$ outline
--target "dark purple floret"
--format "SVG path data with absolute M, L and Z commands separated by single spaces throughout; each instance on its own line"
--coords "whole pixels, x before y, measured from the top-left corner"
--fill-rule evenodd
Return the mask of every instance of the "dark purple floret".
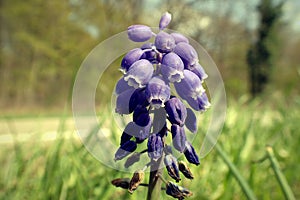
M 176 125 L 182 126 L 184 125 L 186 117 L 187 117 L 187 112 L 186 107 L 182 102 L 181 100 L 176 97 L 174 97 L 170 99 L 165 103 L 165 109 L 168 115 L 168 117 L 169 121 L 173 124 L 178 124 Z
M 141 59 L 132 64 L 131 66 L 125 75 L 124 80 L 127 81 L 128 85 L 131 86 L 132 86 L 137 89 L 138 88 L 142 88 L 146 86 L 146 85 L 150 80 L 153 74 L 154 69 L 152 64 L 147 60 L 145 59 Z
M 147 125 L 143 126 L 140 126 L 133 122 L 128 123 L 124 131 L 125 132 L 130 135 L 135 136 L 133 137 L 138 138 L 138 141 L 142 141 L 141 142 L 146 139 L 149 136 L 151 128 L 152 123 L 151 120 L 149 120 Z M 141 143 L 140 142 L 136 142 L 139 143 Z
M 139 106 L 134 110 L 133 115 L 133 120 L 136 124 L 140 126 L 144 126 L 148 125 L 150 120 L 150 116 L 148 111 L 145 107 L 141 107 Z
M 195 49 L 189 44 L 185 42 L 181 42 L 177 44 L 174 49 L 174 53 L 175 53 L 180 57 L 181 57 L 185 64 L 187 65 L 191 65 L 191 66 L 195 65 L 198 61 L 198 55 Z
M 150 39 L 153 35 L 151 28 L 147 26 L 143 25 L 133 25 L 128 27 L 127 32 L 129 39 L 135 42 L 144 42 Z
M 130 140 L 133 136 L 131 135 L 126 132 L 126 127 L 121 136 L 121 138 L 120 145 L 122 145 L 126 142 Z
M 151 113 L 153 113 L 153 127 L 152 131 L 154 134 L 158 134 L 162 137 L 166 136 L 168 131 L 167 132 L 166 121 L 166 113 L 165 109 L 161 107 L 161 108 L 151 110 Z
M 121 114 L 129 114 L 134 110 L 130 109 L 130 101 L 131 97 L 133 94 L 135 90 L 133 89 L 128 89 L 118 95 L 116 99 L 116 105 L 115 112 Z
M 141 88 L 143 89 L 136 89 L 133 93 L 130 98 L 129 105 L 130 111 L 132 112 L 135 108 L 139 106 L 142 107 L 146 107 L 150 104 L 149 103 L 146 96 L 145 92 L 145 88 Z
M 196 133 L 198 129 L 197 124 L 197 118 L 193 111 L 189 108 L 187 108 L 187 116 L 185 121 L 185 125 L 187 128 L 188 129 L 193 133 Z
M 156 134 L 151 134 L 148 140 L 148 155 L 151 159 L 155 160 L 159 159 L 162 155 L 163 151 L 163 141 L 160 135 Z
M 146 59 L 150 61 L 151 63 L 155 63 L 156 59 L 156 52 L 154 50 L 156 47 L 151 43 L 146 43 L 142 45 L 141 48 L 143 50 L 145 50 L 142 56 L 141 57 L 142 59 Z
M 177 164 L 177 160 L 173 155 L 169 154 L 167 154 L 164 159 L 164 163 L 166 166 L 169 176 L 178 182 L 181 180 L 179 173 L 179 169 Z
M 121 69 L 126 73 L 132 64 L 140 59 L 143 54 L 144 53 L 142 49 L 138 48 L 134 48 L 136 49 L 133 49 L 127 53 L 124 57 L 121 62 Z
M 180 152 L 183 152 L 185 148 L 186 138 L 184 127 L 180 127 L 179 125 L 174 124 L 171 126 L 172 140 L 174 148 Z
M 196 165 L 199 165 L 200 163 L 198 156 L 195 151 L 195 150 L 191 144 L 190 142 L 186 141 L 186 148 L 184 152 L 184 154 L 185 156 L 188 161 L 189 162 Z
M 161 31 L 157 34 L 157 35 L 155 39 L 155 43 L 154 43 L 156 47 L 160 52 L 165 53 L 171 52 L 174 49 L 175 45 L 175 41 L 173 37 L 169 34 L 165 32 Z
M 137 146 L 137 144 L 133 141 L 129 140 L 131 141 L 128 141 L 121 145 L 120 147 L 115 154 L 115 156 L 114 160 L 120 160 L 132 153 L 132 152 L 136 150 Z

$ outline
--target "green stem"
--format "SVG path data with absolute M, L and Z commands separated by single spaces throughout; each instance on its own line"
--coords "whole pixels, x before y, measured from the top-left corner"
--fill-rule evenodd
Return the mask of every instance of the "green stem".
M 159 161 L 152 161 L 152 163 L 150 169 L 149 184 L 148 189 L 147 200 L 158 200 L 160 199 L 161 191 L 162 180 L 159 178 L 159 174 L 163 173 L 162 172 L 162 170 L 161 166 L 163 158 L 163 154 L 158 160 Z
M 273 148 L 271 146 L 267 146 L 266 148 L 267 156 L 271 163 L 272 168 L 274 172 L 282 190 L 286 199 L 290 200 L 294 200 L 296 199 L 284 175 L 280 169 L 279 163 L 278 162 L 274 154 Z
M 229 157 L 217 142 L 215 145 L 215 149 L 216 148 L 218 154 L 219 154 L 230 170 L 233 175 L 239 183 L 239 184 L 247 198 L 250 200 L 255 200 L 257 199 L 255 195 L 251 189 L 249 185 L 242 175 L 241 175 L 239 171 L 233 163 L 231 162 Z M 212 141 L 212 140 L 209 136 L 210 141 Z

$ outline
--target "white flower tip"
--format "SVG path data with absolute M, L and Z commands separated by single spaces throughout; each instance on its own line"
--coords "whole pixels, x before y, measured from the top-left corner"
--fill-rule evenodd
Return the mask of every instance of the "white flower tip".
M 164 17 L 165 16 L 169 19 L 171 20 L 172 18 L 171 12 L 170 14 L 168 11 L 164 13 Z

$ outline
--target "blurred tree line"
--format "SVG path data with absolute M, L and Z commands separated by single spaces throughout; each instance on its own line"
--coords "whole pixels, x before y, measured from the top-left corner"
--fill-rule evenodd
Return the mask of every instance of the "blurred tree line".
M 75 75 L 82 61 L 87 55 L 98 43 L 112 35 L 125 30 L 131 24 L 141 23 L 153 26 L 157 24 L 162 13 L 168 10 L 173 14 L 173 20 L 170 29 L 179 31 L 199 41 L 209 52 L 219 68 L 224 79 L 228 94 L 238 97 L 247 93 L 249 87 L 247 69 L 247 52 L 256 37 L 256 29 L 249 28 L 248 24 L 258 19 L 248 16 L 255 16 L 257 4 L 227 0 L 219 2 L 215 1 L 188 1 L 184 2 L 179 0 L 155 1 L 146 0 L 140 1 L 130 0 L 126 1 L 92 0 L 87 1 L 81 0 L 54 0 L 50 1 L 34 0 L 0 0 L 1 37 L 0 70 L 0 103 L 1 109 L 13 107 L 58 107 L 64 104 L 71 92 Z M 296 32 L 292 32 L 287 21 L 280 21 L 272 31 L 277 35 L 265 43 L 273 53 L 270 83 L 266 91 L 280 91 L 285 94 L 293 94 L 299 92 L 297 85 L 299 78 L 299 67 L 300 59 L 297 53 L 300 46 L 300 40 Z M 103 83 L 97 92 L 97 96 L 110 91 L 114 85 L 113 80 L 119 76 L 117 60 L 113 69 L 109 69 L 105 74 Z M 243 8 L 245 12 L 238 16 L 234 11 L 234 4 L 239 4 L 239 9 Z M 111 99 L 108 94 L 107 100 Z
M 0 94 L 0 105 L 4 108 L 10 106 L 22 107 L 25 106 L 33 107 L 44 106 L 53 106 L 62 105 L 68 97 L 72 88 L 72 81 L 81 63 L 85 57 L 99 42 L 116 33 L 127 28 L 127 26 L 137 20 L 137 14 L 134 10 L 138 10 L 140 5 L 131 0 L 126 2 L 89 0 L 90 1 L 78 0 L 53 0 L 49 1 L 35 0 L 21 1 L 23 0 L 2 0 L 0 9 L 1 25 Z M 126 12 L 119 12 L 122 10 L 126 10 Z

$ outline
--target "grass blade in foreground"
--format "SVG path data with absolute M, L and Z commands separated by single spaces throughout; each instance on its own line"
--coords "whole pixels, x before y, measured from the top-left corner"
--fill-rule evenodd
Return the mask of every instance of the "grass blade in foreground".
M 215 145 L 215 149 L 216 148 L 218 154 L 219 154 L 230 170 L 238 182 L 247 198 L 251 200 L 255 200 L 257 199 L 255 195 L 247 182 L 236 167 L 230 160 L 226 153 L 225 152 L 217 142 Z M 211 139 L 209 136 L 208 138 L 211 140 Z
M 267 146 L 266 148 L 267 156 L 271 163 L 272 169 L 273 169 L 277 179 L 283 192 L 286 199 L 290 200 L 294 200 L 296 199 L 284 175 L 280 169 L 279 163 L 278 162 L 274 154 L 273 148 L 271 146 Z

